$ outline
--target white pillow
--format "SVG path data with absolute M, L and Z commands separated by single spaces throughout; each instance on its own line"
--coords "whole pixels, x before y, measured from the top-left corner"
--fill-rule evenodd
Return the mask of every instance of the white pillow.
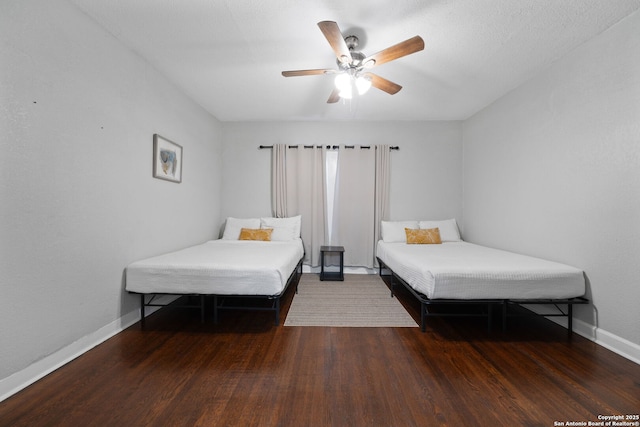
M 271 241 L 286 241 L 293 240 L 300 237 L 301 227 L 301 215 L 293 217 L 285 218 L 266 217 L 260 218 L 260 228 L 272 228 L 273 230 L 271 237 Z
M 381 236 L 384 242 L 388 243 L 401 242 L 406 242 L 406 237 L 405 228 L 418 229 L 419 227 L 418 221 L 381 221 Z
M 256 229 L 260 228 L 260 218 L 248 218 L 244 219 L 238 218 L 228 217 L 225 226 L 223 234 L 222 239 L 229 240 L 238 240 L 242 228 Z
M 425 229 L 438 228 L 440 235 L 442 241 L 461 241 L 461 238 L 457 224 L 455 219 L 447 219 L 449 220 L 429 221 L 419 221 L 419 229 Z

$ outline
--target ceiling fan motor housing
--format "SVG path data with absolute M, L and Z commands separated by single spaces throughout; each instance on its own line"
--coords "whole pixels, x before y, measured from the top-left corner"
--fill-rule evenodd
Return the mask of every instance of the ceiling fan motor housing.
M 339 59 L 336 61 L 340 69 L 345 70 L 352 68 L 358 68 L 362 65 L 362 61 L 367 57 L 361 52 L 353 50 L 358 47 L 359 43 L 358 37 L 354 35 L 350 35 L 343 38 L 350 52 L 352 60 L 346 63 L 340 61 Z
M 350 51 L 355 49 L 359 44 L 359 40 L 357 36 L 353 35 L 349 35 L 344 38 L 345 42 L 347 46 Z

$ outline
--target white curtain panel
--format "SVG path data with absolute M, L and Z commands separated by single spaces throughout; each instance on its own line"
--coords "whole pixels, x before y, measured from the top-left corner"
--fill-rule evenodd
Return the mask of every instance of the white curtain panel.
M 351 148 L 340 146 L 339 150 L 334 208 L 332 238 L 332 244 L 345 246 L 344 260 L 345 265 L 370 267 L 374 267 L 375 211 L 375 203 L 376 185 L 375 181 L 376 157 L 374 148 L 365 149 L 358 146 Z
M 320 266 L 320 246 L 327 242 L 326 211 L 325 171 L 325 147 L 318 147 L 305 148 L 304 146 L 290 147 L 283 144 L 277 144 L 273 146 L 272 161 L 272 199 L 274 216 L 279 217 L 302 216 L 301 225 L 301 235 L 305 249 L 305 263 L 312 266 Z
M 374 239 L 372 243 L 374 248 L 374 253 L 378 241 L 381 235 L 381 221 L 389 220 L 390 210 L 390 181 L 391 159 L 391 149 L 390 145 L 377 145 L 375 152 L 376 161 L 375 174 L 375 200 L 374 223 Z M 374 265 L 377 266 L 377 261 L 374 255 Z
M 272 188 L 271 194 L 272 200 L 273 217 L 287 217 L 287 193 L 286 188 L 287 178 L 286 155 L 286 144 L 275 144 L 272 148 L 272 166 L 271 170 L 272 176 L 271 182 Z

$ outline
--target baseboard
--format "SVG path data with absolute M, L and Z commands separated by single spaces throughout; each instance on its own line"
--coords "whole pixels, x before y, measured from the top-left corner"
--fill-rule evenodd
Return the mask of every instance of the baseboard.
M 0 402 L 1 402 L 78 357 L 127 328 L 134 324 L 140 320 L 140 310 L 136 309 L 128 313 L 96 331 L 82 338 L 46 357 L 33 363 L 26 368 L 13 374 L 6 378 L 0 380 Z M 150 307 L 145 310 L 145 317 L 160 309 L 160 307 Z M 175 297 L 167 296 L 168 298 L 162 303 L 167 303 L 171 302 L 170 298 L 175 299 Z
M 632 361 L 640 365 L 640 345 L 636 344 L 602 329 L 596 329 L 596 338 L 594 341 L 598 344 Z
M 596 327 L 578 319 L 574 319 L 573 324 L 573 330 L 580 335 L 638 364 L 640 364 L 640 345 L 631 342 L 625 339 L 600 328 Z M 566 319 L 563 326 L 566 326 Z
M 623 338 L 581 320 L 573 318 L 573 331 L 578 334 L 614 352 L 619 355 L 628 359 L 640 365 L 640 345 L 629 341 Z M 566 328 L 568 327 L 567 317 L 548 317 L 546 318 Z M 532 311 L 536 312 L 537 306 L 527 305 L 526 308 Z

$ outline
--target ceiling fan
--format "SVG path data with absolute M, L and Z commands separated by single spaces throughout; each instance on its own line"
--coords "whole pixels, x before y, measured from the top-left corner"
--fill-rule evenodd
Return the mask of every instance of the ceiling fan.
M 329 97 L 326 103 L 335 103 L 341 98 L 351 99 L 355 90 L 362 95 L 372 86 L 392 95 L 401 90 L 401 86 L 366 70 L 424 49 L 424 40 L 419 36 L 415 36 L 372 55 L 366 56 L 360 52 L 355 50 L 359 43 L 358 37 L 351 35 L 344 37 L 335 21 L 322 21 L 317 24 L 337 56 L 338 69 L 318 69 L 283 71 L 282 76 L 287 77 L 332 74 L 336 75 L 335 84 L 336 86 Z

